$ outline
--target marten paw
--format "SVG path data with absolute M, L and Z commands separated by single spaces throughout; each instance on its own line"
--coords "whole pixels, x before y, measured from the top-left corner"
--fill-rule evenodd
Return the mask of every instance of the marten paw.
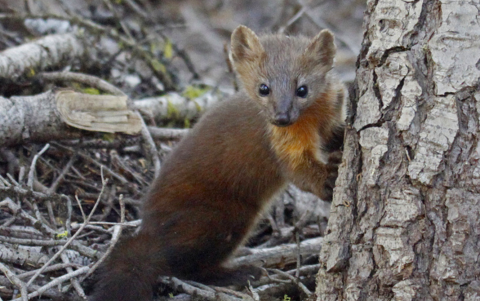
M 238 285 L 244 286 L 249 284 L 249 282 L 255 281 L 259 279 L 263 274 L 263 269 L 252 265 L 244 265 L 235 269 L 225 268 L 221 268 L 211 272 L 208 276 L 206 275 L 197 280 L 205 283 L 219 286 Z
M 321 198 L 326 201 L 331 201 L 333 196 L 333 188 L 334 190 L 336 180 L 338 176 L 338 167 L 341 162 L 342 158 L 342 153 L 341 151 L 338 151 L 334 152 L 329 155 L 329 159 L 327 165 L 326 164 L 327 176 L 324 185 L 323 193 L 324 197 Z
M 342 162 L 343 152 L 339 150 L 337 151 L 336 151 L 329 153 L 327 165 L 332 165 L 337 166 Z
M 249 282 L 255 281 L 260 279 L 263 274 L 263 269 L 259 267 L 252 265 L 245 265 L 238 267 L 234 272 L 231 279 L 234 279 L 237 284 L 244 285 L 248 285 Z

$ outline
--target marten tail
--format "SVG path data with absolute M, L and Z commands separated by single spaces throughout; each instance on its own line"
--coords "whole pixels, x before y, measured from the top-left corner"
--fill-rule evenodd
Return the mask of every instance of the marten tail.
M 168 273 L 161 268 L 166 266 L 162 261 L 160 252 L 156 252 L 159 246 L 152 246 L 156 243 L 145 234 L 140 232 L 138 235 L 126 238 L 119 242 L 112 253 L 100 267 L 94 277 L 96 282 L 94 286 L 93 291 L 88 300 L 93 301 L 150 301 L 153 297 L 153 290 L 157 277 L 161 274 Z

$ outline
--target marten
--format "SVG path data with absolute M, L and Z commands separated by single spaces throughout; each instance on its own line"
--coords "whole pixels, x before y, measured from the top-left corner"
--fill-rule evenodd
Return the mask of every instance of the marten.
M 269 202 L 291 181 L 301 189 L 313 193 L 325 200 L 331 199 L 339 160 L 329 160 L 329 155 L 340 148 L 343 140 L 345 112 L 344 87 L 331 71 L 336 50 L 333 33 L 324 29 L 312 39 L 271 34 L 259 37 L 247 27 L 239 26 L 233 32 L 231 38 L 231 60 L 242 85 L 242 90 L 226 101 L 207 111 L 184 139 L 180 141 L 167 159 L 145 199 L 141 227 L 137 234 L 120 242 L 100 268 L 96 276 L 97 281 L 89 301 L 140 301 L 153 299 L 154 286 L 159 275 L 170 276 L 216 285 L 245 284 L 260 277 L 263 270 L 259 267 L 245 265 L 235 269 L 225 266 L 226 261 L 245 240 Z

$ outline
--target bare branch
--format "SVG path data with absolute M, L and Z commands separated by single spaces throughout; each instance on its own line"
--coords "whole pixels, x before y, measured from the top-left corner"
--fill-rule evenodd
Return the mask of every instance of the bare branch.
M 89 222 L 99 203 L 108 180 L 103 179 L 103 168 L 102 171 L 102 189 L 94 206 L 89 215 L 85 221 L 84 225 L 77 230 L 77 231 L 62 247 L 46 264 L 31 278 L 27 284 L 27 286 L 31 284 L 43 271 L 46 267 L 54 261 L 72 242 L 81 232 L 88 223 Z

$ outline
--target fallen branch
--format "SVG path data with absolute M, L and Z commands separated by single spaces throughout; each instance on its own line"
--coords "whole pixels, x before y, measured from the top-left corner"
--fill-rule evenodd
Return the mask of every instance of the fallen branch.
M 226 95 L 222 93 L 207 92 L 201 96 L 192 100 L 189 99 L 177 93 L 170 93 L 164 96 L 158 97 L 147 98 L 134 101 L 134 107 L 140 111 L 141 113 L 158 121 L 163 122 L 167 120 L 183 121 L 184 120 L 191 120 L 199 117 L 201 113 L 226 98 Z
M 92 131 L 113 132 L 123 132 L 132 134 L 140 132 L 141 123 L 136 114 L 126 108 L 127 97 L 102 95 L 92 95 L 60 90 L 60 91 L 49 91 L 35 96 L 15 97 L 8 99 L 0 97 L 0 120 L 2 120 L 2 127 L 0 127 L 0 145 L 9 146 L 27 142 L 27 141 L 46 142 L 54 140 L 78 138 L 84 134 L 76 128 Z
M 270 248 L 258 249 L 252 248 L 248 250 L 252 253 L 251 254 L 233 259 L 231 263 L 235 266 L 239 266 L 247 264 L 251 264 L 269 266 L 274 266 L 280 263 L 286 264 L 295 262 L 297 259 L 297 244 L 288 244 Z M 323 240 L 322 236 L 315 238 L 309 239 L 301 242 L 299 251 L 301 255 L 319 254 Z
M 208 287 L 201 285 L 203 287 L 197 287 L 191 284 L 195 282 L 188 281 L 188 283 L 177 278 L 173 277 L 160 277 L 161 282 L 169 285 L 176 288 L 177 290 L 185 292 L 191 295 L 198 296 L 203 298 L 207 300 L 211 300 L 213 301 L 217 300 L 234 301 L 240 301 L 246 299 L 241 299 L 234 296 L 228 295 L 226 293 L 218 292 Z
M 40 270 L 35 273 L 29 281 L 28 280 L 27 286 L 31 284 L 43 271 L 45 269 L 59 256 L 60 256 L 65 249 L 69 246 L 82 231 L 89 222 L 99 203 L 103 193 L 105 187 L 108 182 L 108 180 L 104 180 L 103 175 L 103 170 L 102 173 L 102 189 L 94 206 L 90 213 L 84 222 L 84 225 L 78 229 L 76 233 L 65 243 L 59 251 L 46 262 Z
M 57 66 L 65 66 L 86 55 L 85 41 L 75 34 L 72 33 L 68 34 L 62 34 L 46 36 L 33 42 L 10 48 L 0 53 L 0 79 L 10 81 L 14 81 L 21 77 L 30 76 L 34 75 L 40 71 Z
M 30 299 L 36 297 L 40 295 L 47 290 L 73 278 L 79 276 L 88 272 L 89 268 L 88 266 L 85 266 L 73 272 L 69 273 L 66 274 L 60 277 L 56 278 L 50 282 L 34 291 L 33 293 L 28 294 L 28 298 Z M 21 301 L 21 298 L 16 298 L 18 299 L 14 299 L 11 301 Z
M 28 301 L 27 295 L 28 295 L 27 287 L 24 282 L 19 279 L 9 268 L 0 262 L 0 271 L 4 273 L 7 278 L 20 289 L 21 293 L 21 298 L 18 300 L 27 301 Z
M 183 129 L 161 128 L 152 126 L 148 126 L 148 131 L 149 129 L 151 136 L 152 134 L 152 138 L 157 139 L 164 141 L 175 140 L 179 140 L 185 136 L 188 133 L 189 129 Z

